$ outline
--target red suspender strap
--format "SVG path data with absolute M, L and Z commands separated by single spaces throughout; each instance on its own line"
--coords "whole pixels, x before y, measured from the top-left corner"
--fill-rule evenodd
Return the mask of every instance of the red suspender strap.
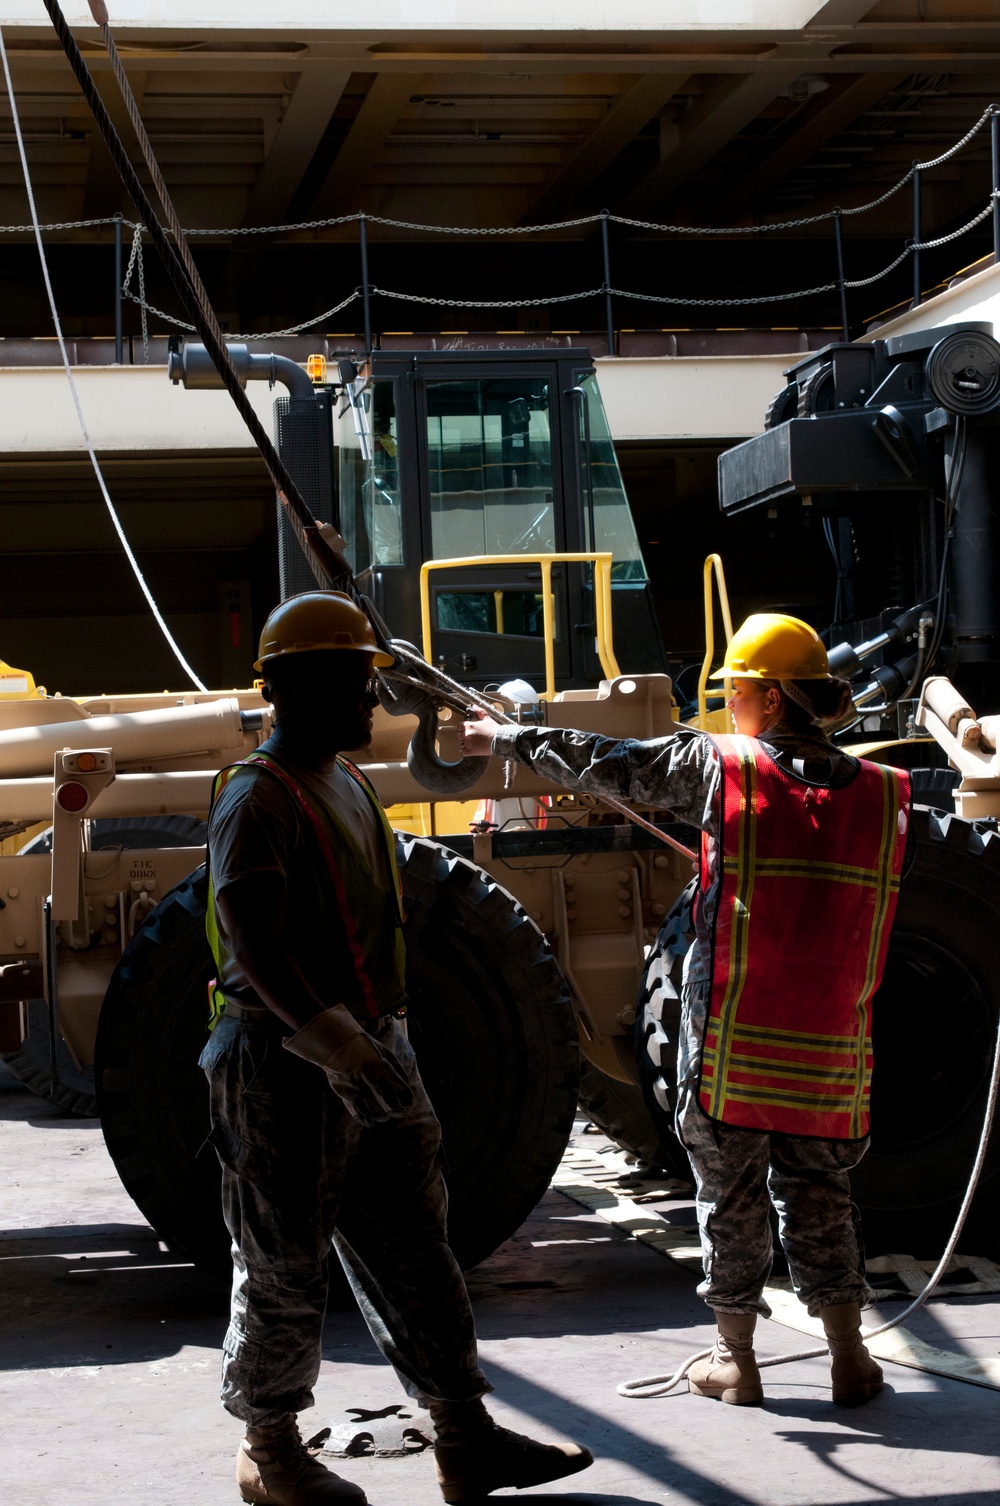
M 242 761 L 245 766 L 256 766 L 266 769 L 277 777 L 288 791 L 306 818 L 316 838 L 328 870 L 344 925 L 357 979 L 362 991 L 366 1011 L 372 1019 L 379 1018 L 380 1013 L 373 986 L 365 965 L 364 954 L 358 937 L 356 924 L 348 900 L 342 873 L 325 827 L 309 798 L 290 774 L 267 754 L 259 754 Z

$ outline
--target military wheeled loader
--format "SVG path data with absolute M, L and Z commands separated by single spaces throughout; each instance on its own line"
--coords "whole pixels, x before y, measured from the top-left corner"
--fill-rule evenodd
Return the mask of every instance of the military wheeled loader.
M 657 941 L 662 921 L 690 878 L 696 835 L 659 810 L 641 812 L 659 832 L 633 825 L 591 797 L 565 793 L 529 773 L 456 757 L 462 682 L 516 719 L 637 738 L 665 736 L 678 724 L 641 558 L 589 360 L 584 351 L 494 356 L 388 355 L 313 385 L 279 358 L 242 362 L 243 377 L 285 381 L 290 393 L 275 404 L 278 449 L 317 517 L 340 532 L 358 584 L 390 625 L 400 658 L 387 680 L 364 765 L 396 825 L 407 915 L 411 1038 L 443 1126 L 451 1197 L 451 1240 L 466 1266 L 483 1258 L 514 1231 L 549 1183 L 578 1106 L 635 1154 L 685 1175 L 684 1152 L 647 1105 L 670 1109 L 676 1030 L 676 972 Z M 266 738 L 271 716 L 257 689 L 71 700 L 40 694 L 26 673 L 0 682 L 0 812 L 10 836 L 0 863 L 0 1011 L 5 1058 L 32 1085 L 72 1110 L 97 1112 L 124 1185 L 162 1238 L 209 1269 L 226 1268 L 217 1164 L 207 1141 L 207 1092 L 196 1061 L 206 1033 L 212 963 L 204 935 L 204 831 L 214 774 Z M 874 1013 L 877 1057 L 872 1150 L 854 1182 L 870 1246 L 932 1252 L 965 1186 L 1000 999 L 993 948 L 1000 910 L 1000 844 L 991 821 L 920 810 L 917 849 Z M 880 627 L 835 661 L 858 673 L 859 713 L 872 746 L 921 679 L 896 651 L 939 666 L 965 642 L 943 614 L 943 596 L 913 618 L 911 601 L 841 615 L 844 629 L 877 617 Z M 773 413 L 762 460 L 749 450 L 741 503 L 723 456 L 722 505 L 800 506 L 804 495 L 781 426 L 813 422 L 839 436 L 838 347 L 810 359 L 834 371 L 832 406 L 790 419 Z M 928 531 L 948 505 L 944 449 L 917 439 L 919 466 L 895 492 L 926 508 Z M 855 486 L 847 463 L 831 518 L 871 501 L 891 467 Z M 174 352 L 170 376 L 194 388 L 214 382 L 199 347 Z M 282 593 L 311 586 L 282 521 Z M 865 434 L 901 470 L 875 423 L 887 403 L 867 414 Z M 937 747 L 893 723 L 892 749 Z M 970 720 L 948 714 L 945 734 L 971 747 Z M 994 1153 L 978 1201 L 987 1209 L 1000 1166 Z M 420 689 L 419 662 L 441 670 L 434 695 Z M 881 375 L 892 377 L 893 357 L 875 348 Z

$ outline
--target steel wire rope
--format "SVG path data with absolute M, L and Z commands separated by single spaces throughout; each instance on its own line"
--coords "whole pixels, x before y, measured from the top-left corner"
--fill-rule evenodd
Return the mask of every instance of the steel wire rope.
M 50 275 L 40 226 L 3 33 L 0 27 L 0 54 L 14 130 L 45 288 L 59 349 L 84 443 L 104 502 L 131 569 L 158 626 L 179 665 L 199 691 L 206 692 L 206 686 L 189 663 L 173 635 L 153 595 L 129 542 L 105 481 L 94 447 L 69 359 Z
M 939 1262 L 921 1292 L 898 1316 L 862 1334 L 863 1341 L 875 1338 L 900 1326 L 926 1303 L 944 1275 L 953 1255 L 970 1209 L 984 1164 L 994 1121 L 1000 1084 L 1000 1030 L 998 1032 L 993 1059 L 981 1134 L 964 1196 L 951 1233 Z M 710 1356 L 714 1350 L 710 1348 L 688 1356 L 677 1370 L 668 1375 L 648 1377 L 620 1383 L 616 1391 L 622 1397 L 641 1400 L 661 1397 L 676 1387 L 697 1361 Z M 766 1356 L 757 1360 L 758 1368 L 765 1368 L 829 1355 L 828 1345 L 784 1355 Z
M 317 525 L 244 394 L 224 343 L 214 333 L 218 326 L 212 311 L 204 309 L 195 284 L 189 280 L 184 264 L 163 230 L 129 159 L 57 1 L 43 0 L 52 23 L 124 184 L 141 215 L 183 306 L 190 314 L 225 384 L 258 446 L 306 554 L 320 580 L 322 571 L 330 585 L 341 583 L 350 590 L 371 620 L 378 641 L 385 641 L 382 626 L 357 591 L 349 564 L 321 538 Z M 116 75 L 144 153 L 154 155 L 119 60 Z M 432 666 L 426 665 L 422 692 L 429 700 L 439 693 L 439 682 L 445 678 Z M 103 0 L 87 0 L 107 44 L 111 32 Z M 616 801 L 608 801 L 638 825 L 648 826 L 664 843 L 680 848 L 679 844 Z M 164 208 L 183 244 L 183 233 L 163 185 Z M 162 181 L 157 167 L 153 178 Z
M 128 156 L 57 0 L 42 1 L 126 190 L 137 207 L 182 306 L 190 316 L 222 380 L 260 452 L 291 524 L 320 585 L 354 584 L 348 563 L 329 546 L 240 384 L 217 323 L 195 270 L 196 283 L 190 278 L 184 257 L 190 262 L 190 252 L 157 167 L 154 178 L 162 187 L 164 213 L 180 235 L 176 248 L 167 235 Z M 154 156 L 119 58 L 115 74 L 144 155 Z M 111 33 L 103 0 L 89 0 L 91 11 L 107 42 Z
M 486 694 L 472 689 L 453 679 L 436 666 L 431 666 L 408 644 L 393 639 L 390 645 L 400 664 L 409 664 L 409 669 L 397 668 L 390 672 L 393 680 L 419 690 L 466 717 L 471 709 L 482 711 L 500 724 L 514 726 L 520 725 L 515 718 L 501 708 Z M 697 862 L 697 854 L 616 798 L 603 794 L 598 799 L 625 816 L 628 821 L 642 828 L 693 862 Z

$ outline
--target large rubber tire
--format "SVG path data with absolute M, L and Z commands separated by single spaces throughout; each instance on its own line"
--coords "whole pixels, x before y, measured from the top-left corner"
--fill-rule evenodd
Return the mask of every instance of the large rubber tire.
M 97 1115 L 94 1069 L 77 1065 L 61 1037 L 57 1043 L 57 1081 L 54 1085 L 50 1068 L 50 1033 L 48 1004 L 43 1000 L 33 1000 L 27 1004 L 28 1032 L 15 1052 L 2 1053 L 2 1058 L 25 1086 L 69 1115 L 92 1118 Z M 91 849 L 98 852 L 112 847 L 134 850 L 204 845 L 207 839 L 207 824 L 197 818 L 185 816 L 142 817 L 94 819 L 91 823 Z M 26 854 L 43 854 L 51 852 L 51 827 L 41 833 L 21 850 Z
M 450 1200 L 449 1228 L 452 1245 L 464 1267 L 475 1265 L 513 1234 L 544 1192 L 563 1153 L 574 1116 L 579 1080 L 579 1049 L 566 985 L 544 938 L 517 902 L 482 871 L 432 841 L 399 837 L 397 846 L 407 912 L 409 1027 L 424 1079 L 442 1123 Z M 218 1161 L 208 1143 L 208 1090 L 196 1060 L 205 1041 L 206 987 L 214 968 L 204 937 L 205 873 L 201 868 L 163 900 L 126 951 L 106 997 L 97 1041 L 98 1101 L 106 1142 L 126 1188 L 162 1238 L 204 1268 L 223 1274 L 228 1268 L 228 1241 L 222 1224 Z
M 0 1054 L 5 1063 L 31 1092 L 48 1101 L 68 1116 L 91 1118 L 97 1114 L 93 1067 L 78 1067 L 61 1036 L 57 1042 L 57 1082 L 54 1087 L 50 1066 L 50 1031 L 49 1006 L 44 999 L 35 999 L 26 1004 L 28 1032 L 15 1050 Z
M 672 1175 L 688 1179 L 691 1172 L 684 1151 L 672 1133 L 654 1122 L 647 1109 L 640 1086 L 611 1078 L 584 1059 L 581 1067 L 580 1108 L 583 1114 L 612 1140 L 631 1152 L 643 1163 L 666 1170 Z
M 861 1210 L 867 1252 L 904 1251 L 926 1258 L 939 1254 L 952 1228 L 964 1192 L 982 1127 L 992 1056 L 1000 1023 L 1000 974 L 996 960 L 996 938 L 1000 931 L 1000 834 L 950 815 L 918 807 L 912 812 L 917 854 L 903 885 L 883 982 L 873 1002 L 874 1069 L 871 1149 L 852 1177 L 852 1190 Z M 675 1091 L 670 1037 L 676 1042 L 676 1020 L 657 983 L 663 964 L 656 945 L 650 954 L 640 1009 L 640 1038 L 649 1048 L 637 1058 L 649 1115 L 666 1138 Z M 1000 1126 L 996 1124 L 961 1248 L 995 1256 L 1000 1242 Z M 631 1148 L 645 1142 L 633 1130 Z

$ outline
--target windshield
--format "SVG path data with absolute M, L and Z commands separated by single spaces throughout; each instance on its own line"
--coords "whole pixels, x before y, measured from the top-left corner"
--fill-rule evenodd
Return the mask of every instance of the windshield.
M 595 550 L 610 551 L 613 555 L 612 578 L 615 582 L 645 582 L 646 574 L 639 542 L 621 475 L 596 377 L 593 372 L 579 381 L 586 394 L 589 407 L 591 471 L 593 491 Z
M 482 555 L 550 553 L 556 550 L 548 383 L 538 378 L 435 381 L 427 384 L 427 420 L 432 558 L 451 558 Z

